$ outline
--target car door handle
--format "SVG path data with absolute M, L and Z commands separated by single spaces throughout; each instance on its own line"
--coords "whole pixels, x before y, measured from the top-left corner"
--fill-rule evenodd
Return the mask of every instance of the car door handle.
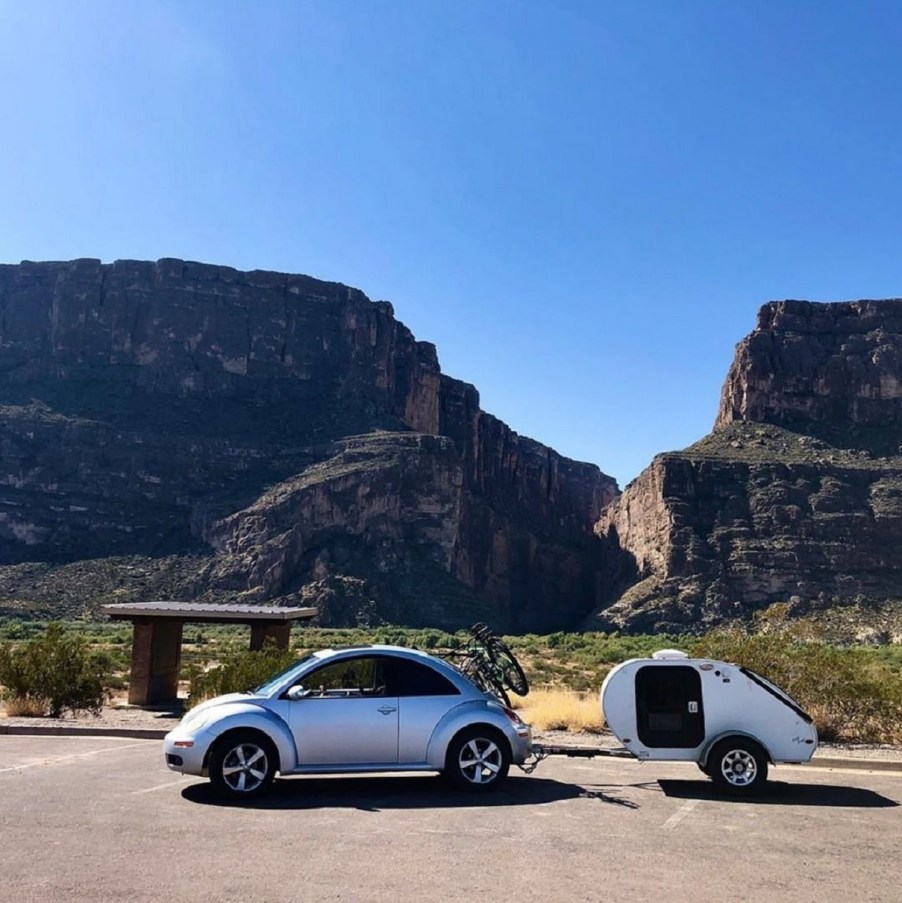
M 381 714 L 386 715 L 390 714 L 398 710 L 397 708 L 392 706 L 386 705 L 382 705 L 378 710 Z

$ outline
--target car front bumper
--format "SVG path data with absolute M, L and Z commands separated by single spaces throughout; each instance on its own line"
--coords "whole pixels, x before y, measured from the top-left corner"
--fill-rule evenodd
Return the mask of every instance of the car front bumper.
M 205 774 L 204 761 L 209 744 L 203 732 L 196 734 L 180 730 L 176 728 L 165 736 L 163 743 L 164 760 L 169 769 L 180 773 L 201 776 Z

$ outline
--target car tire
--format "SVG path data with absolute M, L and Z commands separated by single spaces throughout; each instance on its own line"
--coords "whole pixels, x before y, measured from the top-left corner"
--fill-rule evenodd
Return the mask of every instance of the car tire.
M 706 761 L 706 769 L 719 791 L 735 795 L 749 795 L 761 790 L 767 779 L 768 769 L 767 755 L 758 743 L 743 737 L 734 737 L 720 741 L 712 750 Z
M 211 751 L 208 770 L 211 783 L 217 796 L 226 799 L 247 799 L 259 796 L 269 788 L 274 778 L 277 766 L 277 755 L 274 745 L 265 735 L 256 731 L 232 731 L 218 740 Z
M 451 740 L 446 757 L 445 775 L 452 785 L 458 789 L 474 792 L 487 792 L 498 788 L 506 779 L 511 763 L 511 755 L 508 742 L 498 731 L 489 727 L 474 726 L 461 731 Z

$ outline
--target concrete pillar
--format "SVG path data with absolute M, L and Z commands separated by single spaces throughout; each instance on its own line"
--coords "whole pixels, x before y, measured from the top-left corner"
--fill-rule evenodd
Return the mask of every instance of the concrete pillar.
M 183 622 L 173 618 L 142 618 L 134 620 L 134 629 L 128 703 L 135 705 L 151 705 L 177 699 Z
M 251 629 L 250 650 L 260 650 L 268 638 L 273 638 L 278 649 L 287 649 L 289 645 L 291 623 L 287 621 L 267 621 L 263 622 L 251 622 Z

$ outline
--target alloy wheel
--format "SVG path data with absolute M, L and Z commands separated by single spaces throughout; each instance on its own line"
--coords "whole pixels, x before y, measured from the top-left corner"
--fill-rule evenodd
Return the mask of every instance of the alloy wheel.
M 744 787 L 753 783 L 756 779 L 758 768 L 755 758 L 751 753 L 743 749 L 734 749 L 725 754 L 721 760 L 721 771 L 726 781 L 731 785 L 737 787 Z
M 250 793 L 256 790 L 266 781 L 268 773 L 268 761 L 266 751 L 258 745 L 246 742 L 238 745 L 228 752 L 223 760 L 222 771 L 222 776 L 229 789 L 237 793 Z
M 504 760 L 502 752 L 498 745 L 488 738 L 474 738 L 465 743 L 460 752 L 458 759 L 460 771 L 466 780 L 475 785 L 481 785 L 490 783 L 496 779 L 504 764 Z

